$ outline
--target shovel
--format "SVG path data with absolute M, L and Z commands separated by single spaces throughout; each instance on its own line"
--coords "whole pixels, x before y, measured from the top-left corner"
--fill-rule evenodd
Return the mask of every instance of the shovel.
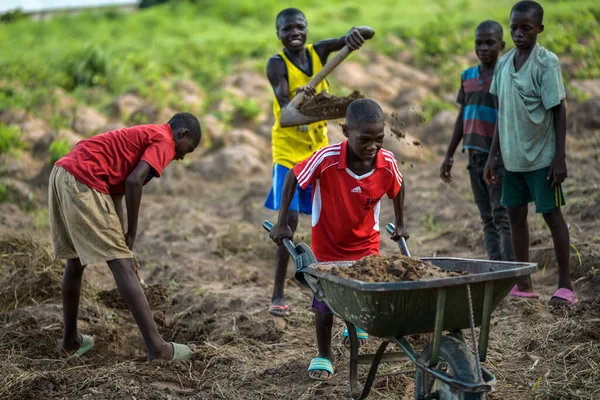
M 410 257 L 411 256 L 405 239 L 404 237 L 400 237 L 400 238 L 397 242 L 401 253 L 406 256 Z M 393 235 L 395 230 L 395 225 L 392 223 L 387 223 L 386 228 L 387 232 L 391 235 Z
M 305 268 L 312 264 L 317 263 L 317 260 L 309 246 L 303 242 L 295 244 L 288 238 L 283 238 L 282 242 L 285 247 L 292 258 L 296 269 L 295 276 L 296 280 L 306 287 L 311 287 L 311 282 L 307 281 L 307 278 L 303 272 Z M 263 224 L 263 228 L 269 232 L 270 232 L 273 227 L 273 223 L 267 220 Z
M 298 107 L 303 101 L 305 97 L 305 93 L 299 91 L 286 107 L 281 110 L 280 121 L 280 126 L 285 127 L 296 126 L 327 119 L 323 117 L 314 117 L 313 121 L 309 120 L 308 117 L 299 112 Z M 310 86 L 315 87 L 324 79 L 342 62 L 349 56 L 352 51 L 348 46 L 344 46 L 332 59 L 328 61 L 318 73 L 312 78 L 308 84 Z

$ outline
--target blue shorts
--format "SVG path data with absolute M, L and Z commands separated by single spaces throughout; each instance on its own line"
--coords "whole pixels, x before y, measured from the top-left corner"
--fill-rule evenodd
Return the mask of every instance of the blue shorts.
M 272 175 L 272 187 L 264 204 L 265 207 L 272 210 L 279 210 L 280 208 L 282 193 L 286 175 L 290 169 L 279 164 L 274 164 Z M 312 210 L 312 183 L 305 191 L 298 186 L 293 199 L 288 210 L 297 211 L 304 214 L 311 214 Z

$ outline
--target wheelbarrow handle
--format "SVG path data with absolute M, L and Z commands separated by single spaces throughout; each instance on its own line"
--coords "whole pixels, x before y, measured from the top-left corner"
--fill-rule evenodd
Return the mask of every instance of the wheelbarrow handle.
M 399 247 L 402 254 L 409 257 L 411 256 L 405 239 L 404 237 L 400 237 L 397 242 Z M 386 228 L 387 232 L 391 235 L 393 235 L 395 230 L 395 225 L 392 223 L 387 223 Z
M 288 238 L 284 238 L 283 237 L 282 242 L 293 259 L 296 259 L 298 256 L 296 249 L 296 247 L 293 242 L 289 239 Z M 269 232 L 271 232 L 271 231 L 274 226 L 274 224 L 268 220 L 263 221 L 263 228 Z

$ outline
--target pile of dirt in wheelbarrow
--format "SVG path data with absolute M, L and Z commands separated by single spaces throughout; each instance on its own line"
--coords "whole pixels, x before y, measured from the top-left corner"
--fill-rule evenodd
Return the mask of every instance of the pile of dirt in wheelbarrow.
M 407 281 L 428 280 L 466 275 L 470 274 L 468 272 L 456 271 L 446 271 L 435 266 L 429 262 L 425 262 L 415 258 L 409 257 L 399 254 L 392 255 L 374 255 L 365 257 L 355 263 L 350 267 L 340 268 L 334 267 L 329 271 L 333 274 L 345 278 L 357 280 L 365 282 L 396 282 Z
M 321 93 L 304 100 L 299 106 L 299 110 L 302 114 L 307 116 L 322 117 L 326 119 L 330 119 L 345 118 L 348 105 L 358 99 L 365 98 L 365 96 L 358 91 L 354 90 L 350 95 L 343 97 L 334 96 L 328 93 Z

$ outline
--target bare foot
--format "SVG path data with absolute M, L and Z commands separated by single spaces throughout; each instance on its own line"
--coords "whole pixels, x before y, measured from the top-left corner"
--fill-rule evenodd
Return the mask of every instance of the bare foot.
M 169 361 L 173 358 L 174 349 L 171 343 L 164 342 L 156 351 L 149 352 L 148 357 L 148 361 L 158 360 Z
M 78 334 L 75 342 L 68 342 L 68 343 L 63 340 L 62 344 L 59 350 L 59 353 L 61 357 L 69 357 L 79 349 L 81 345 L 82 339 L 81 335 Z
M 313 370 L 308 372 L 308 374 L 311 379 L 320 380 L 328 380 L 333 376 L 328 371 L 322 370 Z

